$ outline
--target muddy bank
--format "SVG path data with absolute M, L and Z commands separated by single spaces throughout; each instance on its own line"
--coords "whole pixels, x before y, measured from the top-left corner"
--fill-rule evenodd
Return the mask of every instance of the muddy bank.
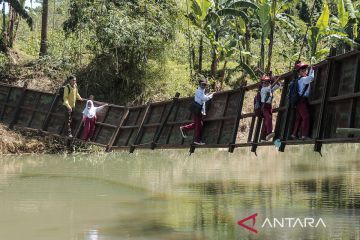
M 73 151 L 80 152 L 95 152 L 104 151 L 102 148 L 78 141 L 76 141 L 72 147 L 68 147 L 64 138 L 57 136 L 49 135 L 37 130 L 33 130 L 18 128 L 13 129 L 15 130 L 10 130 L 6 125 L 0 124 L 0 154 L 12 154 L 35 153 L 39 154 L 42 153 L 68 153 Z

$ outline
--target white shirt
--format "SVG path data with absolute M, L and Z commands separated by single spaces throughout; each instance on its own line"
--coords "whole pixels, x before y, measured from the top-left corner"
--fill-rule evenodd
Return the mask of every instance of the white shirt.
M 212 99 L 213 95 L 214 94 L 205 94 L 205 89 L 203 89 L 200 87 L 198 87 L 195 93 L 194 100 L 197 103 L 201 105 L 202 105 L 202 112 L 201 110 L 202 115 L 206 115 L 205 108 L 205 104 L 208 100 Z
M 311 68 L 309 72 L 309 75 L 305 77 L 301 77 L 298 81 L 299 91 L 299 95 L 301 95 L 302 94 L 304 89 L 306 85 L 306 84 L 310 84 L 314 79 L 314 70 Z M 310 85 L 309 85 L 303 96 L 305 97 L 309 97 L 310 91 Z
M 261 90 L 260 95 L 261 93 L 261 102 L 264 103 L 265 103 L 265 99 L 267 104 L 268 103 L 271 104 L 272 102 L 273 96 L 273 92 L 279 88 L 280 86 L 280 84 L 276 83 L 278 84 L 275 84 L 271 89 L 271 85 L 270 85 L 266 87 L 262 87 Z M 266 97 L 269 95 L 268 99 L 266 101 Z
M 83 115 L 89 118 L 91 118 L 95 117 L 97 112 L 103 108 L 104 106 L 95 107 L 92 100 L 87 100 L 85 107 L 82 113 L 83 113 Z

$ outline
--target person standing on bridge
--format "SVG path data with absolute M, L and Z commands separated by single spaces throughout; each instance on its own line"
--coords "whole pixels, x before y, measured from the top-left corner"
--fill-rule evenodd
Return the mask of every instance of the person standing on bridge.
M 296 88 L 297 95 L 296 106 L 296 115 L 295 122 L 293 130 L 291 137 L 293 139 L 297 139 L 299 130 L 301 134 L 301 139 L 304 140 L 309 139 L 310 121 L 309 104 L 308 100 L 310 93 L 310 84 L 314 79 L 314 71 L 312 67 L 311 67 L 308 75 L 307 70 L 309 65 L 298 62 L 295 66 L 298 76 Z
M 203 78 L 199 81 L 199 86 L 196 91 L 195 93 L 194 100 L 192 104 L 191 109 L 193 121 L 193 123 L 187 125 L 181 126 L 180 127 L 180 131 L 182 135 L 183 138 L 187 138 L 187 131 L 190 130 L 194 129 L 195 132 L 194 137 L 194 144 L 199 145 L 204 145 L 205 143 L 201 141 L 202 136 L 203 122 L 203 118 L 206 114 L 206 102 L 213 98 L 213 93 L 207 94 L 205 94 L 205 89 L 208 84 L 208 83 L 207 79 Z
M 271 79 L 268 75 L 263 75 L 260 80 L 261 80 L 262 87 L 260 92 L 261 96 L 261 107 L 263 119 L 262 130 L 261 129 L 260 141 L 267 141 L 274 137 L 274 135 L 272 123 L 272 105 L 273 95 L 274 91 L 278 89 L 281 85 L 275 81 L 272 85 L 271 83 Z
M 95 125 L 97 117 L 96 116 L 97 112 L 98 112 L 106 106 L 108 106 L 108 104 L 103 105 L 98 107 L 95 107 L 93 102 L 94 96 L 90 94 L 89 100 L 87 100 L 85 107 L 83 111 L 83 124 L 84 124 L 83 128 L 82 139 L 85 141 L 89 141 L 92 137 L 95 131 Z
M 71 127 L 73 112 L 75 108 L 76 102 L 76 100 L 84 101 L 83 100 L 79 94 L 76 82 L 76 77 L 72 75 L 71 74 L 68 78 L 68 82 L 70 82 L 64 87 L 63 100 L 63 106 L 65 107 L 66 127 L 68 137 L 73 137 L 72 135 L 72 131 Z

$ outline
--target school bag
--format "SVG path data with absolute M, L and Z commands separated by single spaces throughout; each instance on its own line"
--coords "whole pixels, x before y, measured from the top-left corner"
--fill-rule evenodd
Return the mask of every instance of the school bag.
M 298 81 L 300 78 L 297 79 L 292 81 L 291 82 L 289 88 L 289 93 L 288 97 L 290 106 L 294 107 L 296 106 L 298 102 L 300 97 L 302 97 L 305 93 L 309 86 L 309 84 L 306 84 L 301 94 L 299 94 L 299 86 Z
M 67 88 L 68 94 L 70 93 L 70 87 L 67 83 L 67 85 L 60 87 L 59 92 L 59 98 L 62 103 L 63 101 L 65 88 Z

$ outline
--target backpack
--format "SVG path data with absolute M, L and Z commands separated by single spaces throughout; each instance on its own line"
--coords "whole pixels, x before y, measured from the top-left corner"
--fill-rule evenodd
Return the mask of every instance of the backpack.
M 294 107 L 296 106 L 298 102 L 300 97 L 302 97 L 305 93 L 309 86 L 309 84 L 306 84 L 300 96 L 299 91 L 299 86 L 298 81 L 300 78 L 297 79 L 292 81 L 291 82 L 289 88 L 289 92 L 288 97 L 290 106 Z
M 254 98 L 254 112 L 257 117 L 261 117 L 262 115 L 262 111 L 261 96 L 260 91 L 259 90 L 258 92 Z
M 70 87 L 69 85 L 65 85 L 65 86 L 60 87 L 59 92 L 59 97 L 61 102 L 63 102 L 65 87 L 66 87 L 68 91 L 68 95 L 69 94 L 71 90 L 70 91 Z

